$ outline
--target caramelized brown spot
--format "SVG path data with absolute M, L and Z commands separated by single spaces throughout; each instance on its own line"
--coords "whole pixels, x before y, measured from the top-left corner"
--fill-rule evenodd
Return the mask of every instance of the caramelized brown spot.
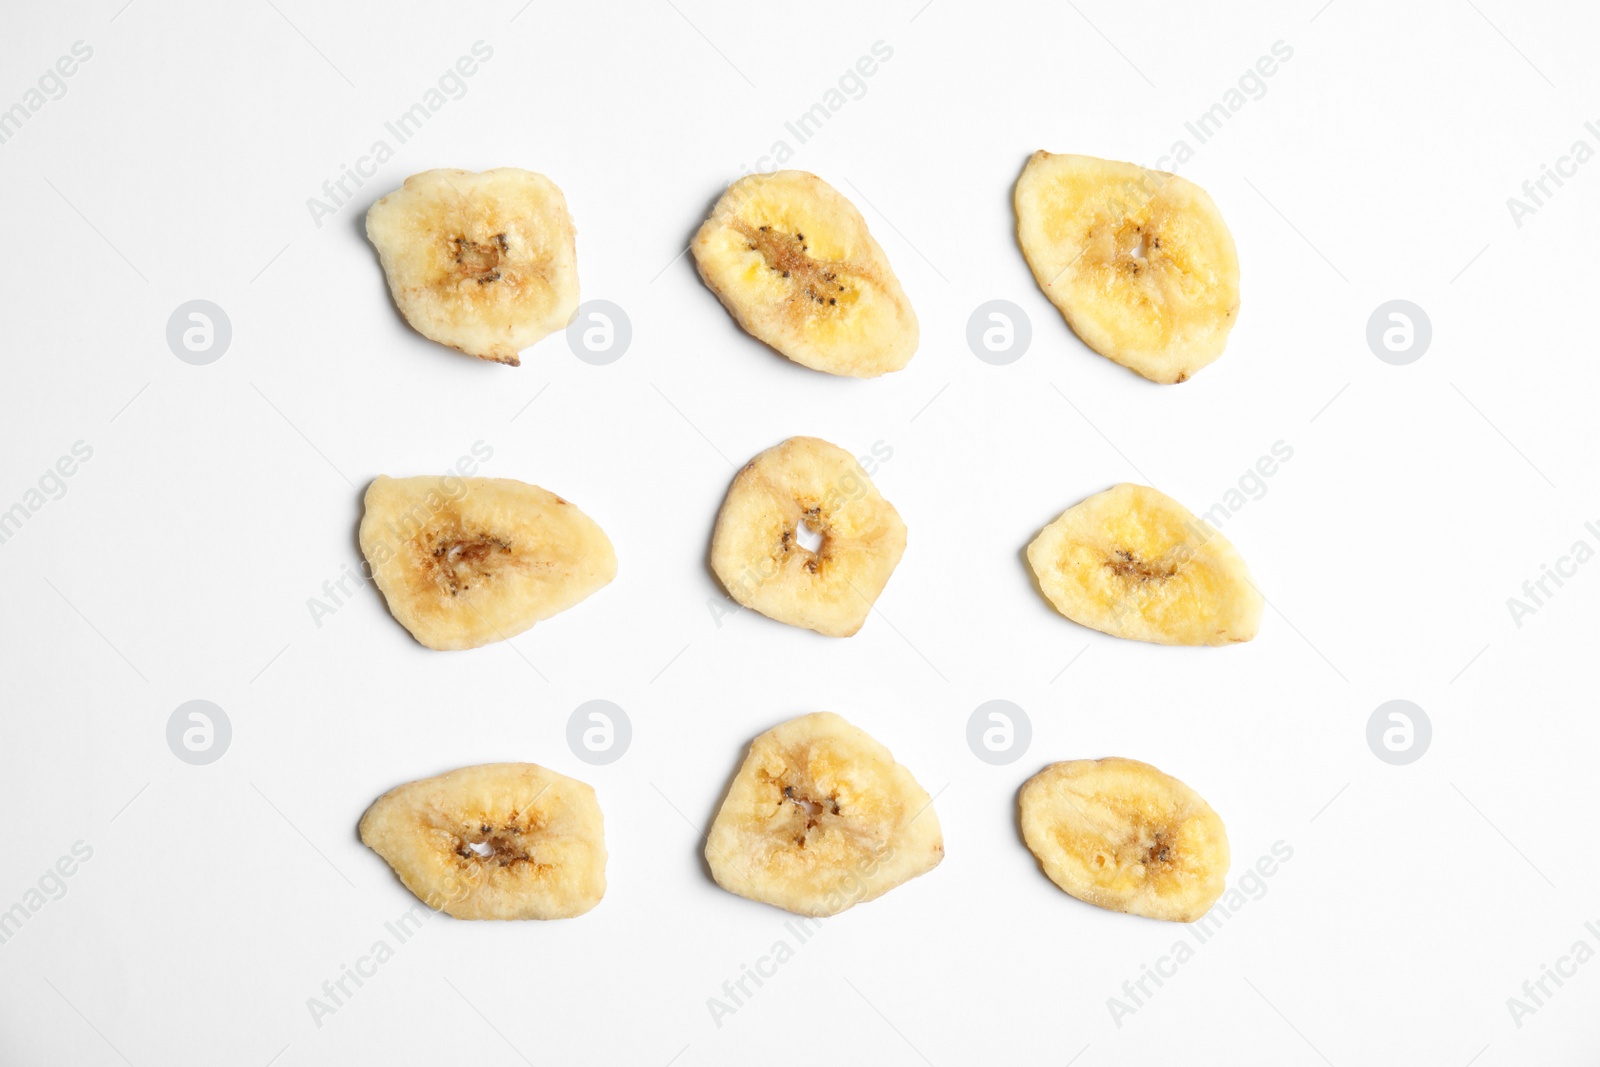
M 504 232 L 490 238 L 488 242 L 481 244 L 463 236 L 453 238 L 454 250 L 454 260 L 461 273 L 482 284 L 498 280 L 501 275 L 498 269 L 502 253 L 507 250 L 508 244 Z
M 1169 564 L 1140 560 L 1128 551 L 1120 549 L 1116 552 L 1117 558 L 1104 564 L 1120 577 L 1126 578 L 1140 582 L 1159 581 L 1172 578 L 1176 573 L 1176 567 Z

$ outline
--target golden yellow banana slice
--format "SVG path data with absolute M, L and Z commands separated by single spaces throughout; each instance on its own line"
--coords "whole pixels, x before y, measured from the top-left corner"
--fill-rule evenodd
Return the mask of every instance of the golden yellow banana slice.
M 367 213 L 367 235 L 377 250 L 395 302 L 411 327 L 430 339 L 478 358 L 517 366 L 520 352 L 553 331 L 564 329 L 579 305 L 574 228 L 561 189 L 541 174 L 514 168 L 499 168 L 479 173 L 448 169 L 432 170 L 409 177 L 402 188 L 378 200 Z
M 617 564 L 611 543 L 598 525 L 575 506 L 545 489 L 510 479 L 439 477 L 390 478 L 381 475 L 369 485 L 358 538 L 374 579 L 394 617 L 424 646 L 438 650 L 470 649 L 517 635 L 544 619 L 572 607 L 614 578 Z
M 1027 558 L 1041 590 L 1060 613 L 1077 623 L 1117 637 L 1169 645 L 1222 645 L 1251 640 L 1259 629 L 1263 601 L 1241 556 L 1221 534 L 1165 494 L 1144 486 L 1123 483 L 1074 505 L 1041 531 L 1027 549 Z
M 1018 241 L 1039 285 L 1085 344 L 1095 351 L 1161 384 L 1183 382 L 1220 356 L 1239 309 L 1239 264 L 1233 239 L 1214 202 L 1203 189 L 1175 175 L 1093 157 L 1039 151 L 1031 157 L 1014 189 Z
M 1031 778 L 1019 792 L 1020 816 L 1024 839 L 1048 877 L 1069 895 L 1102 908 L 1162 920 L 1192 922 L 1203 916 L 1224 890 L 1231 855 L 1223 823 L 1207 803 L 1186 784 L 1143 762 L 1122 758 L 1057 762 Z
M 876 897 L 934 868 L 944 856 L 942 833 L 928 794 L 884 746 L 834 713 L 818 712 L 790 720 L 755 738 L 707 836 L 706 857 L 718 884 L 735 894 L 806 916 L 829 916 Z
M 360 838 L 389 864 L 408 889 L 430 907 L 461 919 L 561 919 L 583 914 L 599 903 L 606 890 L 603 817 L 591 786 L 531 763 L 499 763 L 467 767 L 393 788 L 373 803 L 360 822 Z
M 873 377 L 905 367 L 919 343 L 917 318 L 886 257 L 853 204 L 815 175 L 797 170 L 746 176 L 729 187 L 693 240 L 692 248 L 701 277 L 745 330 L 796 363 L 835 375 Z
M 757 455 L 736 475 L 717 518 L 711 545 L 711 567 L 734 600 L 775 620 L 836 637 L 850 637 L 860 629 L 904 552 L 907 529 L 894 507 L 883 498 L 852 455 L 837 446 L 817 438 L 794 437 Z M 802 527 L 822 537 L 814 552 L 802 543 Z

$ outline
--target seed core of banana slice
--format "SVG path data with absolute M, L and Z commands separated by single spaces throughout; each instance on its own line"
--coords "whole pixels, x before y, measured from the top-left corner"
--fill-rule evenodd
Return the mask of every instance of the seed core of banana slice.
M 942 833 L 928 794 L 884 746 L 834 713 L 818 712 L 790 720 L 755 738 L 709 832 L 705 854 L 717 883 L 732 893 L 806 916 L 829 916 L 876 897 L 934 868 L 944 855 Z
M 850 637 L 860 629 L 905 551 L 906 527 L 894 507 L 883 498 L 852 455 L 837 446 L 817 438 L 794 437 L 757 455 L 736 475 L 717 518 L 711 545 L 711 567 L 734 600 L 775 620 L 836 637 Z M 815 551 L 802 544 L 802 527 L 822 537 Z
M 424 646 L 438 650 L 470 649 L 509 638 L 585 599 L 616 576 L 616 559 L 610 542 L 598 525 L 575 506 L 545 489 L 510 479 L 442 477 L 379 478 L 369 484 L 358 538 L 374 579 L 392 614 Z
M 745 330 L 795 362 L 826 373 L 856 377 L 874 377 L 906 366 L 919 343 L 917 318 L 886 257 L 853 204 L 820 178 L 801 170 L 750 175 L 729 186 L 693 240 L 692 247 L 701 277 Z
M 1016 185 L 1014 197 L 1019 243 L 1039 285 L 1085 344 L 1095 351 L 1161 384 L 1183 382 L 1221 355 L 1239 308 L 1239 264 L 1233 239 L 1214 202 L 1202 188 L 1176 175 L 1094 157 L 1038 151 L 1031 157 Z
M 517 366 L 520 352 L 555 330 L 563 330 L 577 309 L 579 296 L 574 229 L 562 191 L 544 175 L 515 168 L 499 168 L 479 173 L 448 169 L 431 170 L 408 177 L 402 188 L 381 198 L 368 210 L 367 235 L 377 250 L 395 302 L 409 324 L 427 338 L 478 358 Z
M 1168 496 L 1145 486 L 1123 483 L 1074 505 L 1041 531 L 1027 549 L 1027 558 L 1041 590 L 1060 613 L 1077 623 L 1117 637 L 1169 645 L 1223 645 L 1251 640 L 1258 631 L 1264 603 L 1241 556 L 1225 537 Z
M 560 919 L 584 914 L 600 901 L 606 890 L 603 816 L 591 786 L 531 763 L 499 763 L 467 767 L 393 788 L 373 803 L 360 822 L 360 838 L 389 864 L 407 888 L 430 907 L 461 919 Z
M 1132 759 L 1112 758 L 1054 763 L 1029 780 L 1019 793 L 1020 820 L 1025 841 L 1048 877 L 1068 894 L 1098 907 L 1161 920 L 1192 922 L 1203 916 L 1224 890 L 1231 855 L 1223 823 L 1209 805 L 1186 784 L 1147 764 Z

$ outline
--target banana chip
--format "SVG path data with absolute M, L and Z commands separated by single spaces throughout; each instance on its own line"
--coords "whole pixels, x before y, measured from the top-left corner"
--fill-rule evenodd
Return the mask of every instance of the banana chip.
M 729 187 L 693 240 L 692 248 L 701 277 L 745 330 L 795 362 L 829 374 L 871 378 L 906 366 L 918 346 L 918 319 L 884 255 L 855 206 L 817 176 L 798 170 L 746 176 Z
M 1239 309 L 1239 264 L 1233 239 L 1215 204 L 1203 189 L 1176 175 L 1082 155 L 1055 155 L 1041 151 L 1032 156 L 1016 184 L 1014 199 L 1019 243 L 1040 287 L 1081 339 L 1095 351 L 1161 384 L 1183 382 L 1220 356 Z

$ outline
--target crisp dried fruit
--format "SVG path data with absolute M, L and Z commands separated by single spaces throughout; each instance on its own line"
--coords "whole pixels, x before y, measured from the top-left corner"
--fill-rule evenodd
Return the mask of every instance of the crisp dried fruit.
M 617 566 L 612 546 L 601 528 L 571 503 L 542 488 L 510 479 L 439 477 L 389 478 L 381 475 L 368 486 L 359 538 L 374 579 L 395 618 L 422 644 L 436 650 L 469 649 L 512 637 L 544 619 L 570 608 L 613 579 Z
M 392 867 L 406 888 L 432 908 L 462 919 L 558 919 L 581 915 L 599 903 L 606 889 L 603 817 L 591 786 L 531 763 L 498 763 L 466 767 L 394 788 L 375 801 L 360 820 L 360 838 Z
M 1092 349 L 1152 380 L 1164 383 L 1183 382 L 1221 355 L 1239 308 L 1239 266 L 1233 239 L 1215 204 L 1203 189 L 1176 175 L 1082 155 L 1056 155 L 1041 151 L 1033 154 L 1017 183 L 1014 196 L 1019 243 L 1040 286 L 1080 338 Z
M 1156 919 L 1189 922 L 1201 918 L 1223 892 L 1231 855 L 1224 826 L 1210 806 L 1186 784 L 1147 764 L 1121 757 L 1054 763 L 1030 779 L 1019 792 L 1020 816 L 1024 839 L 1048 877 L 1068 894 L 1098 907 Z
M 735 476 L 716 521 L 711 546 L 711 567 L 734 600 L 779 621 L 840 638 L 859 631 L 905 550 L 906 528 L 893 506 L 882 497 L 855 459 L 841 448 L 814 437 L 794 437 L 757 455 Z M 801 527 L 822 538 L 814 551 L 802 544 Z
M 796 363 L 835 375 L 873 377 L 905 367 L 918 345 L 918 320 L 886 258 L 855 206 L 817 176 L 798 170 L 746 176 L 729 187 L 693 240 L 692 247 L 701 277 L 744 329 Z
M 820 712 L 789 720 L 756 738 L 717 815 L 707 839 L 706 856 L 717 883 L 730 892 L 805 916 L 829 916 L 876 897 L 934 868 L 944 856 L 942 833 L 928 794 L 882 744 L 834 713 Z
M 1030 543 L 1026 555 L 1041 590 L 1061 614 L 1078 623 L 1117 637 L 1171 645 L 1220 645 L 1251 640 L 1259 629 L 1263 602 L 1238 551 L 1218 532 L 1165 494 L 1144 486 L 1125 482 L 1069 508 Z
M 579 306 L 574 227 L 561 190 L 543 175 L 515 168 L 500 168 L 478 173 L 444 168 L 410 176 L 400 189 L 381 198 L 368 210 L 367 235 L 377 250 L 395 302 L 410 325 L 427 338 L 478 358 L 517 366 L 520 351 L 567 324 Z

